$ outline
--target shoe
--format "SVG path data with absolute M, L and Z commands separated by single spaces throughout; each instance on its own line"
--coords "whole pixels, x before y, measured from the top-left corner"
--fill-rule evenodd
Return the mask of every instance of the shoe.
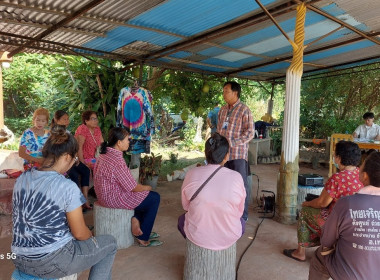
M 283 252 L 284 255 L 288 257 L 298 261 L 301 262 L 305 262 L 306 260 L 307 259 L 303 260 L 302 260 L 293 256 L 292 254 L 295 250 L 296 252 L 296 249 L 284 249 Z
M 149 240 L 158 238 L 161 236 L 159 234 L 155 232 L 151 232 L 150 237 L 149 235 Z
M 149 244 L 145 245 L 141 244 L 142 243 L 139 243 L 139 247 L 155 247 L 159 246 L 163 244 L 163 242 L 158 240 L 151 240 L 150 239 Z

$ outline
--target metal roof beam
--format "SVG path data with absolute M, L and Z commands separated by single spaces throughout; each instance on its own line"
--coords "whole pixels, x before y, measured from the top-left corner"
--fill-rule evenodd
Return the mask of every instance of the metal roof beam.
M 308 9 L 325 17 L 335 22 L 340 24 L 361 36 L 369 40 L 378 45 L 380 45 L 380 41 L 371 37 L 371 34 L 369 35 L 350 25 L 339 19 L 334 17 L 327 13 L 321 10 L 313 5 L 308 4 L 306 5 Z
M 277 28 L 289 42 L 293 42 L 292 41 L 287 34 L 281 27 L 277 22 L 273 16 L 271 14 L 259 0 L 255 0 L 255 1 L 260 7 L 263 11 L 273 23 Z
M 184 41 L 174 44 L 163 49 L 152 53 L 144 58 L 144 60 L 151 59 L 159 58 L 166 55 L 169 55 L 178 51 L 186 49 L 196 45 L 202 44 L 219 38 L 228 35 L 237 31 L 268 20 L 264 11 L 260 13 L 252 16 L 242 20 L 232 23 L 220 28 L 198 35 L 193 36 Z M 285 14 L 295 10 L 298 3 L 294 1 L 289 1 L 276 6 L 269 9 L 268 10 L 273 16 L 277 16 Z M 316 3 L 322 0 L 310 0 L 310 3 Z
M 337 67 L 339 67 L 351 64 L 359 63 L 364 62 L 369 60 L 378 59 L 380 58 L 380 55 L 376 55 L 371 57 L 359 59 L 354 61 L 351 61 L 343 63 L 333 65 L 324 67 L 324 68 L 312 70 L 305 71 L 304 73 L 310 73 L 323 70 L 329 69 Z M 358 67 L 357 65 L 356 67 Z M 342 70 L 344 70 L 343 68 Z
M 20 25 L 29 26 L 42 29 L 47 29 L 51 27 L 52 27 L 52 25 L 46 24 L 36 23 L 34 22 L 20 21 L 9 19 L 2 19 L 2 22 L 8 23 L 16 25 Z M 69 27 L 63 27 L 59 29 L 65 32 L 83 34 L 96 37 L 106 37 L 105 33 L 95 32 L 91 31 L 81 30 Z
M 293 59 L 292 58 L 292 54 L 288 56 L 280 58 L 276 58 L 270 61 L 246 67 L 241 68 L 236 71 L 225 73 L 230 75 L 235 73 L 242 72 L 248 70 L 262 67 L 289 60 Z M 362 37 L 356 37 L 356 38 L 326 46 L 314 49 L 315 50 L 306 51 L 304 52 L 304 56 L 323 51 L 331 49 L 345 45 L 363 40 L 365 39 Z M 380 31 L 371 34 L 368 36 L 375 37 L 373 36 L 378 36 L 380 35 Z
M 347 65 L 357 63 L 363 62 L 368 60 L 379 59 L 380 59 L 380 55 L 376 55 L 378 56 L 367 57 L 369 58 L 360 59 L 339 64 L 331 65 L 332 66 L 327 66 L 321 69 L 316 69 L 312 70 L 304 71 L 304 74 L 316 72 L 316 71 L 327 70 L 333 68 Z M 276 79 L 285 79 L 286 75 L 282 75 L 275 78 Z M 324 74 L 328 74 L 331 72 L 328 72 L 324 73 L 317 73 L 314 75 L 319 75 L 323 76 Z M 309 76 L 304 75 L 303 78 L 307 79 Z M 358 66 L 354 66 L 350 68 L 360 67 Z M 346 69 L 341 69 L 341 71 L 347 70 L 348 68 Z M 374 63 L 369 63 L 372 64 Z
M 187 39 L 188 37 L 158 29 L 130 24 L 120 21 L 111 19 L 107 19 L 99 17 L 85 16 L 79 16 L 78 19 L 104 23 L 109 24 L 113 26 L 123 26 L 143 30 L 151 31 L 171 36 L 178 37 L 183 39 Z M 55 10 L 48 10 L 36 7 L 19 4 L 15 4 L 3 1 L 0 1 L 0 6 L 10 7 L 20 9 L 24 9 L 38 12 L 43 13 L 56 15 L 63 16 L 67 16 L 70 14 Z M 258 57 L 268 59 L 272 58 L 271 57 L 231 48 L 225 46 L 210 42 L 205 42 L 204 44 L 235 52 Z M 61 29 L 68 32 L 87 34 L 91 36 L 106 37 L 105 33 L 98 33 L 86 31 L 77 30 L 67 26 Z M 7 22 L 20 25 L 27 25 L 47 29 L 47 25 L 43 25 L 36 23 L 25 23 L 12 20 L 4 20 L 4 22 Z
M 225 36 L 234 32 L 251 26 L 256 24 L 267 20 L 266 14 L 264 12 L 260 12 L 260 13 L 239 21 L 229 24 L 225 26 L 212 31 L 206 32 L 200 35 L 197 35 L 190 37 L 186 40 L 172 45 L 152 53 L 143 59 L 154 59 L 159 58 L 163 56 L 169 55 L 180 50 L 183 50 L 199 44 L 207 42 Z M 278 15 L 285 14 L 291 11 L 295 10 L 296 5 L 292 0 L 287 2 L 279 5 L 268 10 L 272 13 Z
M 122 21 L 97 17 L 85 16 L 81 16 L 77 19 L 92 21 L 108 24 L 114 26 L 121 26 L 143 30 L 155 32 L 183 39 L 187 39 L 188 37 L 178 34 L 161 30 L 154 28 L 135 25 L 126 23 Z M 9 3 L 4 1 L 0 1 L 0 6 L 10 7 L 15 8 L 21 9 L 25 9 L 42 13 L 57 15 L 62 16 L 68 16 L 69 14 L 64 12 L 53 10 L 48 10 L 26 5 Z M 205 44 L 232 51 L 239 53 L 255 56 L 263 58 L 271 58 L 266 56 L 265 56 L 235 49 L 229 48 L 225 46 L 210 42 L 206 42 Z M 70 27 L 67 26 L 61 29 L 68 32 L 87 34 L 91 36 L 106 37 L 105 33 L 99 33 L 81 30 L 74 29 Z M 7 22 L 20 25 L 25 25 L 47 29 L 47 25 L 25 22 L 25 23 L 13 20 L 4 19 L 3 22 Z
M 116 20 L 111 18 L 112 19 L 107 19 L 100 17 L 88 16 L 80 15 L 77 19 L 81 20 L 85 20 L 102 23 L 107 24 L 114 26 L 121 26 L 133 28 L 143 30 L 151 31 L 167 35 L 181 38 L 186 39 L 187 37 L 179 34 L 173 33 L 158 29 L 154 28 L 135 25 L 126 23 L 123 21 Z M 43 9 L 36 7 L 19 4 L 8 3 L 4 1 L 0 1 L 0 6 L 10 7 L 15 8 L 24 9 L 38 12 L 43 13 L 56 15 L 68 17 L 71 14 L 54 10 L 49 10 Z
M 108 52 L 100 50 L 84 47 L 73 45 L 63 43 L 55 42 L 43 39 L 38 40 L 34 38 L 21 35 L 13 34 L 5 32 L 0 31 L 0 35 L 6 36 L 12 38 L 17 38 L 29 41 L 40 43 L 45 43 L 53 45 L 55 45 L 67 48 L 84 50 L 85 51 L 97 53 L 101 53 L 108 57 L 112 57 L 112 59 L 119 60 L 124 60 L 130 57 L 114 53 Z M 32 48 L 31 45 L 30 48 Z M 88 54 L 91 55 L 93 54 Z
M 85 5 L 81 8 L 74 12 L 69 16 L 60 21 L 43 32 L 35 37 L 36 41 L 37 40 L 41 39 L 52 33 L 58 29 L 62 27 L 78 17 L 83 14 L 90 10 L 101 3 L 105 1 L 106 0 L 94 0 L 89 3 Z M 29 41 L 29 42 L 13 51 L 8 54 L 8 57 L 11 57 L 33 44 L 33 41 Z

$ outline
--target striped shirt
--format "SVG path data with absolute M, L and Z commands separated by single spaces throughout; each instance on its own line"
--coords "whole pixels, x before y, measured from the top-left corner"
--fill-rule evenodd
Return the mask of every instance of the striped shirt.
M 248 161 L 248 150 L 249 142 L 254 136 L 254 123 L 251 111 L 245 104 L 241 103 L 239 99 L 235 104 L 231 106 L 227 104 L 220 109 L 218 116 L 218 123 L 217 130 L 219 134 L 227 138 L 229 142 L 230 146 L 230 151 L 229 160 L 244 159 Z M 227 128 L 225 128 L 225 123 L 228 123 Z
M 108 147 L 106 154 L 101 154 L 98 158 L 94 168 L 94 183 L 98 201 L 102 206 L 110 208 L 128 209 L 130 210 L 136 208 L 148 195 L 149 191 L 135 192 L 131 191 L 137 186 L 137 183 L 132 176 L 123 158 L 123 154 L 121 151 Z

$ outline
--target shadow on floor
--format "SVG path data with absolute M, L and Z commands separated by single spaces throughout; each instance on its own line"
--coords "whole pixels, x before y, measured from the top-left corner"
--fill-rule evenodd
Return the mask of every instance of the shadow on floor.
M 119 250 L 116 256 L 113 268 L 113 280 L 139 279 L 144 280 L 151 279 L 182 280 L 185 248 L 185 241 L 178 231 L 176 225 L 178 216 L 183 213 L 180 198 L 180 189 L 183 181 L 159 182 L 157 190 L 161 196 L 161 202 L 154 230 L 160 233 L 163 246 L 150 248 L 142 248 L 135 245 L 123 250 Z M 241 257 L 242 253 L 249 246 L 241 261 L 238 273 L 238 280 L 272 279 L 287 280 L 307 279 L 309 263 L 314 250 L 307 249 L 307 261 L 303 263 L 290 259 L 282 254 L 283 248 L 296 248 L 297 243 L 296 232 L 296 225 L 283 225 L 271 219 L 265 219 L 260 226 L 254 242 L 250 245 L 257 227 L 261 220 L 256 207 L 257 181 L 253 179 L 253 204 L 250 209 L 249 219 L 244 236 L 237 243 L 237 261 Z M 276 192 L 277 175 L 279 168 L 279 164 L 261 164 L 252 167 L 252 172 L 258 175 L 260 179 L 260 187 L 259 194 L 262 189 Z M 8 280 L 14 268 L 11 260 L 0 259 L 0 280 Z M 328 172 L 326 168 L 315 170 L 309 165 L 301 164 L 299 173 L 316 173 L 326 177 Z M 11 237 L 0 239 L 0 256 L 10 251 Z M 92 217 L 93 211 L 85 212 L 85 217 L 87 225 L 93 225 Z M 88 271 L 84 271 L 78 279 L 83 280 L 88 278 Z

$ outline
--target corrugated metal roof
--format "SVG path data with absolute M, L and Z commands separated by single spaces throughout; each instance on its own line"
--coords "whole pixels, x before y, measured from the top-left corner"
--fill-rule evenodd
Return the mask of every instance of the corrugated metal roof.
M 0 0 L 0 51 L 84 54 L 136 63 L 143 61 L 148 64 L 218 75 L 225 75 L 264 80 L 283 78 L 292 58 L 292 47 L 282 34 L 269 19 L 254 0 L 143 0 L 139 1 L 125 0 L 53 0 Z M 305 49 L 304 68 L 306 73 L 329 68 L 337 69 L 350 66 L 380 61 L 380 5 L 378 0 L 307 0 L 308 10 L 305 23 L 305 44 L 314 43 Z M 295 10 L 297 1 L 285 0 L 261 0 L 262 4 L 266 7 L 290 38 L 294 38 Z M 79 11 L 79 15 L 73 19 L 72 15 Z M 91 4 L 89 9 L 84 8 Z

